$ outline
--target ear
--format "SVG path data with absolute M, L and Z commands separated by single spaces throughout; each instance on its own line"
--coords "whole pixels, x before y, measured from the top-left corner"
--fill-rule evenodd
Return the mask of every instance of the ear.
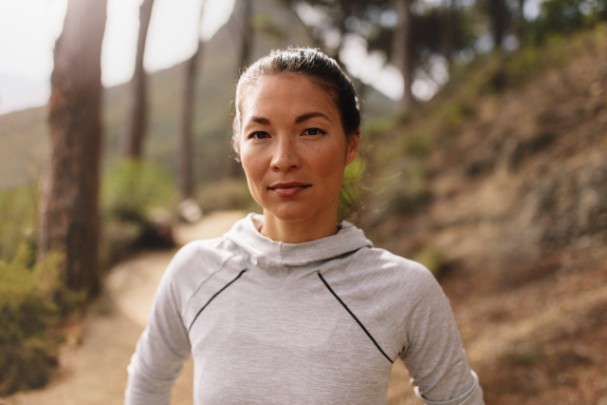
M 347 142 L 348 142 L 347 146 L 346 165 L 350 164 L 351 162 L 355 160 L 359 153 L 360 145 L 360 131 L 358 130 L 357 132 L 351 135 L 347 138 Z

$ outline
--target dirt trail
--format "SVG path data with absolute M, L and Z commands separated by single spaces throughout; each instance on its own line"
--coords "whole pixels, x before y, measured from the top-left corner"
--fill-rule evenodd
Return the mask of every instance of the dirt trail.
M 147 252 L 118 265 L 111 271 L 106 282 L 105 292 L 93 305 L 84 323 L 70 329 L 68 340 L 60 355 L 60 366 L 51 383 L 41 390 L 19 393 L 11 397 L 0 399 L 0 405 L 102 405 L 122 404 L 126 378 L 126 369 L 138 338 L 145 325 L 148 311 L 161 276 L 175 251 Z M 180 226 L 176 229 L 176 238 L 179 244 L 195 239 L 214 237 L 223 233 L 239 218 L 243 216 L 243 212 L 227 212 L 208 215 L 196 224 Z M 192 364 L 188 362 L 173 391 L 173 404 L 192 404 Z
M 114 267 L 105 283 L 105 292 L 93 305 L 84 323 L 76 325 L 70 330 L 67 343 L 60 354 L 60 366 L 51 383 L 41 390 L 20 393 L 0 400 L 0 405 L 105 405 L 122 404 L 127 375 L 126 369 L 138 338 L 145 326 L 149 309 L 162 274 L 176 250 L 156 252 L 146 252 Z M 215 237 L 225 232 L 235 221 L 243 216 L 243 212 L 224 212 L 208 215 L 197 224 L 178 226 L 175 237 L 180 246 L 191 240 Z M 388 399 L 389 405 L 399 405 L 420 403 L 411 398 L 404 366 L 398 360 L 393 369 Z M 192 404 L 192 390 L 193 368 L 190 360 L 186 365 L 173 390 L 173 405 Z

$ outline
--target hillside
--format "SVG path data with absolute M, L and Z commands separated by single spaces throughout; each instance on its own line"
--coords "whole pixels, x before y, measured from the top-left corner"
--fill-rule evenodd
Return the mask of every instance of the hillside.
M 551 41 L 542 50 L 526 50 L 511 55 L 482 57 L 454 74 L 450 84 L 435 99 L 412 112 L 395 116 L 381 99 L 374 111 L 385 111 L 385 118 L 369 120 L 364 132 L 366 168 L 363 193 L 365 206 L 358 220 L 378 245 L 421 261 L 435 271 L 453 305 L 473 368 L 478 372 L 489 404 L 607 404 L 607 356 L 603 345 L 607 338 L 607 26 L 572 38 Z M 238 25 L 233 19 L 206 45 L 198 93 L 196 132 L 197 175 L 206 182 L 218 179 L 230 171 L 230 104 L 236 73 L 235 63 Z M 44 107 L 0 116 L 0 189 L 35 178 L 42 170 L 48 151 Z M 150 139 L 145 152 L 153 159 L 173 169 L 176 163 L 183 64 L 152 75 Z M 304 30 L 271 0 L 258 1 L 257 22 L 261 28 L 254 54 L 259 55 L 274 47 L 306 42 Z M 126 126 L 127 85 L 108 89 L 105 96 L 106 165 L 118 156 L 119 139 Z
M 400 119 L 401 123 L 387 131 L 373 135 L 373 144 L 388 145 L 382 150 L 370 151 L 371 204 L 364 218 L 379 243 L 399 253 L 425 261 L 437 274 L 454 306 L 471 361 L 483 384 L 488 404 L 598 404 L 607 401 L 607 360 L 604 349 L 607 333 L 607 26 L 567 41 L 555 41 L 536 55 L 531 52 L 480 62 L 429 105 Z
M 204 46 L 199 65 L 199 78 L 196 89 L 196 102 L 194 118 L 196 178 L 203 184 L 219 180 L 231 174 L 233 163 L 230 141 L 233 93 L 238 73 L 237 59 L 240 37 L 239 9 L 243 2 L 237 2 L 235 11 L 230 19 Z M 36 178 L 43 170 L 49 147 L 46 125 L 46 108 L 35 108 L 0 116 L 0 189 L 22 184 Z M 181 63 L 173 67 L 150 74 L 149 85 L 150 102 L 149 133 L 144 149 L 145 156 L 175 172 L 177 168 L 183 86 L 185 65 Z M 311 45 L 306 30 L 289 9 L 280 0 L 259 0 L 255 3 L 253 23 L 256 30 L 251 58 L 256 58 L 267 53 L 272 49 L 294 45 Z M 104 157 L 106 168 L 121 155 L 121 140 L 127 127 L 127 115 L 130 96 L 128 83 L 106 89 L 104 96 Z M 394 103 L 371 88 L 367 93 L 366 112 L 369 117 L 395 112 Z

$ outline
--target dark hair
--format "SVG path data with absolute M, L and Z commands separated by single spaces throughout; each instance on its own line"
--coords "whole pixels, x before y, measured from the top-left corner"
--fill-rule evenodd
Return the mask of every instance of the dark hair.
M 322 88 L 332 97 L 339 112 L 343 128 L 347 137 L 356 134 L 359 130 L 361 118 L 357 96 L 351 81 L 336 61 L 317 49 L 311 48 L 290 47 L 283 50 L 274 50 L 268 55 L 259 59 L 245 70 L 241 75 L 236 88 L 235 113 L 233 125 L 234 137 L 236 137 L 240 129 L 240 96 L 243 88 L 248 84 L 264 76 L 282 74 L 300 74 L 306 76 Z

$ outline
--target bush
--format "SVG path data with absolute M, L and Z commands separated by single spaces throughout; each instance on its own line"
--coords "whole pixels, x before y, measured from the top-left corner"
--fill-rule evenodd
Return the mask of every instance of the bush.
M 26 239 L 29 243 L 33 244 L 34 230 L 34 225 L 37 207 L 37 183 L 32 185 L 17 187 L 0 191 L 0 217 L 6 219 L 1 223 L 0 230 L 0 260 L 11 261 L 16 254 L 20 244 Z
M 105 217 L 112 217 L 122 221 L 145 222 L 154 209 L 169 207 L 175 203 L 176 197 L 176 191 L 173 180 L 168 172 L 158 165 L 148 162 L 129 160 L 124 160 L 117 163 L 105 174 L 102 186 L 102 212 Z
M 176 201 L 177 192 L 172 178 L 168 172 L 154 163 L 129 160 L 125 160 L 117 163 L 108 170 L 103 179 L 101 194 L 101 212 L 103 223 L 103 233 L 101 250 L 102 254 L 102 261 L 106 267 L 123 258 L 133 251 L 141 247 L 166 247 L 171 245 L 172 241 L 171 225 L 173 218 L 173 206 Z
M 0 334 L 0 395 L 7 395 L 21 389 L 39 388 L 47 383 L 54 368 L 57 364 L 57 349 L 60 338 L 49 333 L 49 328 L 59 323 L 61 311 L 54 298 L 63 295 L 59 286 L 59 259 L 55 255 L 46 261 L 31 267 L 29 263 L 33 254 L 30 248 L 22 244 L 11 262 L 0 261 Z
M 445 270 L 447 266 L 446 259 L 442 252 L 435 247 L 430 246 L 424 248 L 418 252 L 413 256 L 414 260 L 422 264 L 426 267 L 438 278 Z
M 210 183 L 201 188 L 197 193 L 197 200 L 205 212 L 209 212 L 221 210 L 259 210 L 256 204 L 251 196 L 245 181 L 243 180 L 226 180 L 221 182 Z
M 421 158 L 427 157 L 430 153 L 432 149 L 434 144 L 434 140 L 432 134 L 419 132 L 408 132 L 403 135 L 401 140 L 402 146 L 402 154 L 406 156 L 413 156 Z
M 541 43 L 548 37 L 555 35 L 564 36 L 568 36 L 584 29 L 592 27 L 601 22 L 607 21 L 607 1 L 603 0 L 550 0 L 542 3 L 539 17 L 530 25 L 531 37 L 535 43 Z
M 339 200 L 339 219 L 347 219 L 358 213 L 360 201 L 362 197 L 362 183 L 365 170 L 365 163 L 362 158 L 358 157 L 346 167 L 344 175 L 343 184 L 340 191 Z

